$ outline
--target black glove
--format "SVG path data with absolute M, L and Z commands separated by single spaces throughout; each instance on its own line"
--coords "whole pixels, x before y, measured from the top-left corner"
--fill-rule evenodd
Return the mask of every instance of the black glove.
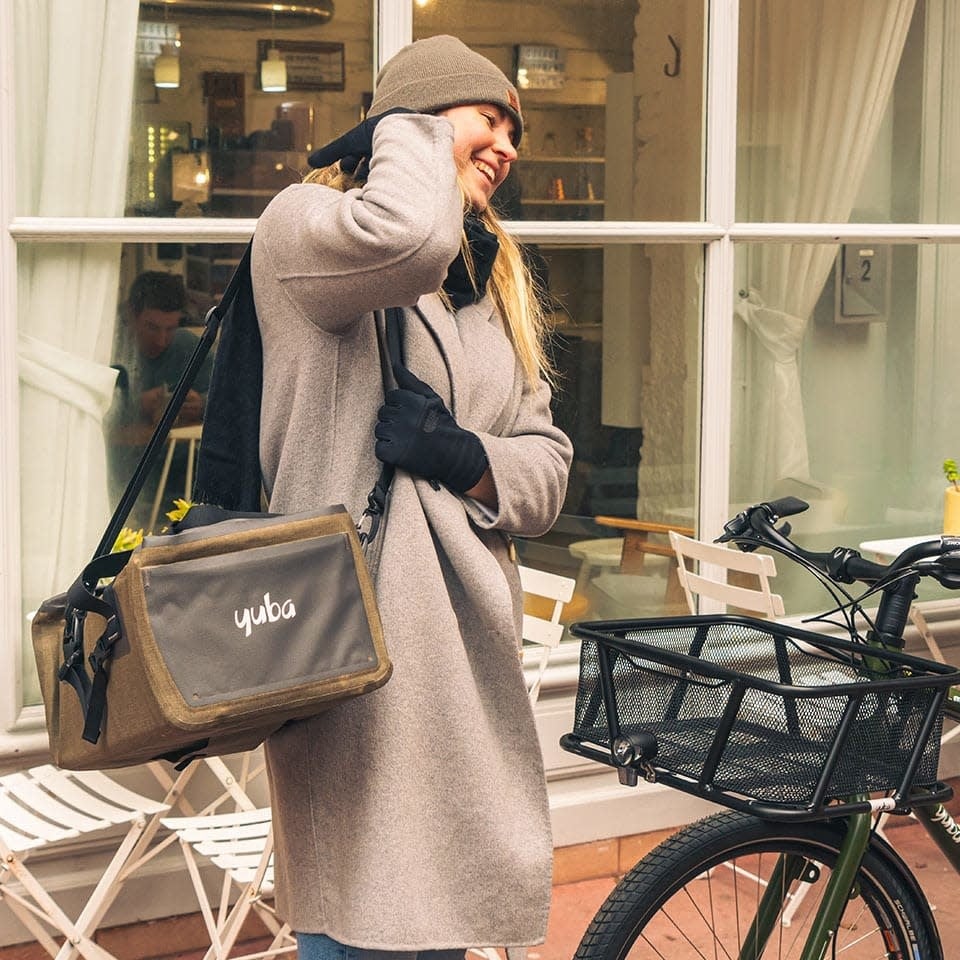
M 488 460 L 480 439 L 473 433 L 459 427 L 441 399 L 433 390 L 404 367 L 395 367 L 394 372 L 399 388 L 388 392 L 378 414 L 375 454 L 382 462 L 395 465 L 413 474 L 442 483 L 452 490 L 462 494 L 475 486 L 488 467 Z
M 464 306 L 477 302 L 483 298 L 499 248 L 499 241 L 476 214 L 468 214 L 464 219 L 464 229 L 469 245 L 473 262 L 475 286 L 470 277 L 464 258 L 462 250 L 450 265 L 442 287 L 449 297 L 454 308 L 458 310 Z
M 308 164 L 315 169 L 328 166 L 340 159 L 341 169 L 362 179 L 366 177 L 372 152 L 373 135 L 377 124 L 383 117 L 398 113 L 412 113 L 416 111 L 403 107 L 396 107 L 375 116 L 368 117 L 353 128 L 338 138 L 312 152 L 308 157 Z

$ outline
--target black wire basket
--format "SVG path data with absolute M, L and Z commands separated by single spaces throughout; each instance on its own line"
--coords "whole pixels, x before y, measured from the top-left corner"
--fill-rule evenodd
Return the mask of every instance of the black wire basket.
M 892 792 L 901 804 L 914 786 L 936 785 L 944 700 L 950 686 L 960 681 L 955 667 L 775 623 L 737 616 L 703 616 L 641 620 L 606 621 L 574 624 L 571 632 L 582 640 L 574 730 L 560 741 L 566 749 L 617 766 L 625 766 L 622 743 L 640 734 L 654 734 L 658 751 L 652 761 L 631 763 L 648 777 L 730 806 L 821 815 L 832 801 L 857 795 Z

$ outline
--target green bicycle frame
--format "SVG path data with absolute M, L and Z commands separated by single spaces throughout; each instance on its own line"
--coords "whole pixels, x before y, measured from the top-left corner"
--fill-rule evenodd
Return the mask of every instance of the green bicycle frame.
M 822 960 L 838 925 L 846 905 L 864 854 L 870 841 L 872 822 L 871 813 L 852 815 L 848 820 L 848 829 L 832 874 L 827 882 L 827 887 L 802 953 L 800 960 Z M 762 956 L 787 899 L 787 891 L 795 880 L 801 879 L 810 862 L 805 857 L 784 854 L 780 856 L 760 901 L 757 914 L 740 950 L 738 960 L 755 960 Z M 867 799 L 859 796 L 856 800 Z

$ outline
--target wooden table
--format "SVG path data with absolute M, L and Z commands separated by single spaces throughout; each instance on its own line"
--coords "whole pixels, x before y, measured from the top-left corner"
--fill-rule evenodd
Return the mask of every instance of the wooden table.
M 624 574 L 643 574 L 646 557 L 651 556 L 669 557 L 668 579 L 665 598 L 667 603 L 677 602 L 686 604 L 685 596 L 676 573 L 677 558 L 672 546 L 650 538 L 657 535 L 664 536 L 672 530 L 687 536 L 693 536 L 693 529 L 688 526 L 655 522 L 616 516 L 599 515 L 592 518 L 597 525 L 614 528 L 622 532 L 622 537 L 596 538 L 570 543 L 569 548 L 571 555 L 582 561 L 577 580 L 577 589 L 581 592 L 586 588 L 592 567 L 612 568 Z

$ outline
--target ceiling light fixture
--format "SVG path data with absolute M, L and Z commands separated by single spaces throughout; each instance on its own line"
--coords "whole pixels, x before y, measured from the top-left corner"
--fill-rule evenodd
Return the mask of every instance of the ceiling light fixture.
M 287 88 L 287 73 L 285 61 L 281 58 L 280 53 L 275 46 L 275 15 L 271 11 L 271 45 L 267 52 L 267 56 L 261 63 L 260 71 L 261 89 L 265 92 L 285 92 Z
M 160 52 L 155 59 L 154 70 L 154 83 L 157 88 L 178 88 L 180 84 L 180 63 L 178 50 L 174 44 L 163 44 Z

